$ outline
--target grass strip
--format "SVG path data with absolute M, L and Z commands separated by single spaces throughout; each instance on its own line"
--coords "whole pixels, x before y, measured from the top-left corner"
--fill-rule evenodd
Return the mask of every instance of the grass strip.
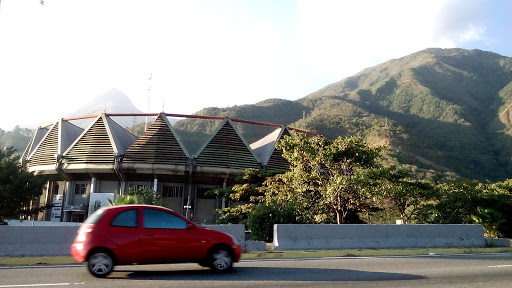
M 512 253 L 512 247 L 491 247 L 487 248 L 432 248 L 410 249 L 372 249 L 332 250 L 291 250 L 283 251 L 277 250 L 255 251 L 242 254 L 242 260 L 269 259 L 283 259 L 306 258 L 344 257 L 367 257 L 390 256 L 432 255 L 463 254 L 494 253 Z M 54 265 L 79 264 L 70 256 L 46 256 L 42 257 L 0 257 L 0 266 L 18 266 L 41 265 Z
M 303 258 L 345 257 L 367 257 L 390 256 L 432 255 L 463 254 L 494 253 L 508 253 L 512 252 L 512 247 L 493 247 L 491 248 L 432 248 L 410 249 L 363 249 L 341 250 L 309 250 L 283 251 L 275 250 L 244 253 L 241 258 L 245 260 L 254 259 L 280 259 Z

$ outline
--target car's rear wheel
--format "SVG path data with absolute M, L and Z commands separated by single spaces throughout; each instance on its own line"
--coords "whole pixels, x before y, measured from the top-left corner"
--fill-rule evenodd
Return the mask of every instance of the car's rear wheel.
M 232 254 L 227 250 L 229 249 L 221 248 L 216 248 L 210 255 L 209 260 L 210 268 L 218 272 L 226 272 L 232 270 L 233 266 L 233 258 Z
M 114 265 L 113 257 L 109 253 L 103 252 L 95 252 L 91 254 L 87 262 L 87 267 L 90 273 L 94 276 L 100 278 L 106 277 L 108 275 L 112 272 Z

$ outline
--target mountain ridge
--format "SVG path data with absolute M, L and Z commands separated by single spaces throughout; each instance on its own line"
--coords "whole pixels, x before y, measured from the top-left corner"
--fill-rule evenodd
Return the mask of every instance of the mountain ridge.
M 275 122 L 303 129 L 333 138 L 340 136 L 359 136 L 374 144 L 387 144 L 386 157 L 388 164 L 400 164 L 425 171 L 437 170 L 443 173 L 451 173 L 464 177 L 482 180 L 500 180 L 510 177 L 512 142 L 511 138 L 512 100 L 512 58 L 489 52 L 478 50 L 430 48 L 365 69 L 354 75 L 328 85 L 300 99 L 291 102 L 287 108 L 277 100 L 261 109 L 262 103 L 224 108 L 209 108 L 198 111 L 200 115 L 233 117 L 259 121 L 272 118 Z M 178 128 L 192 127 L 194 120 L 188 119 L 176 123 Z M 251 133 L 246 133 L 246 138 L 252 138 Z M 302 118 L 304 111 L 307 116 Z
M 331 139 L 341 136 L 359 136 L 371 144 L 387 146 L 382 158 L 385 165 L 400 165 L 426 177 L 439 174 L 452 175 L 485 181 L 498 181 L 511 178 L 512 164 L 512 58 L 492 52 L 477 50 L 430 48 L 365 69 L 354 75 L 328 85 L 297 100 L 269 99 L 253 104 L 224 108 L 210 107 L 194 113 L 198 115 L 236 118 L 268 123 L 287 125 L 319 134 Z M 183 119 L 173 125 L 183 141 L 192 147 L 199 147 L 217 127 L 217 121 L 194 119 Z M 267 127 L 257 127 L 237 124 L 239 130 L 249 143 L 261 138 L 273 131 Z M 71 116 L 103 113 L 106 107 L 108 113 L 140 113 L 140 111 L 109 111 L 105 101 L 108 97 L 97 97 L 100 102 L 94 111 L 77 110 Z M 127 127 L 134 126 L 135 119 L 128 119 L 122 126 Z M 128 97 L 123 94 L 125 96 L 112 102 L 127 102 Z

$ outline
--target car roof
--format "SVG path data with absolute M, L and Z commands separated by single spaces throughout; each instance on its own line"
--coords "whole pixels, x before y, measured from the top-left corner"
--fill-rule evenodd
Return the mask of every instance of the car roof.
M 175 211 L 171 209 L 166 207 L 153 205 L 143 204 L 129 204 L 125 205 L 119 205 L 102 207 L 102 209 L 111 210 L 123 209 L 130 208 L 152 208 L 161 209 L 169 211 L 175 212 Z

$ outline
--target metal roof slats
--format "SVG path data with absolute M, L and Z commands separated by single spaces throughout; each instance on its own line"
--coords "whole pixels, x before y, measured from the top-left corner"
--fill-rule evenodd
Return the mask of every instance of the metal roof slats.
M 261 166 L 258 158 L 237 130 L 229 118 L 226 118 L 212 136 L 208 142 L 200 149 L 196 158 L 196 162 L 198 166 L 210 166 L 232 168 L 238 168 L 242 169 L 249 168 L 261 168 Z
M 23 160 L 28 160 L 29 157 L 44 138 L 47 134 L 48 134 L 49 130 L 48 128 L 38 127 L 40 128 L 37 128 L 34 135 L 31 139 L 21 158 Z
M 105 125 L 104 117 L 100 116 L 74 143 L 64 154 L 64 161 L 67 163 L 114 163 L 114 149 Z
M 125 152 L 126 148 L 134 142 L 136 137 L 104 114 L 100 114 L 90 125 L 74 142 L 64 153 L 64 162 L 69 164 L 86 163 L 102 163 L 113 164 L 115 155 L 119 155 Z
M 49 130 L 41 141 L 37 145 L 37 146 L 29 156 L 28 159 L 29 166 L 34 167 L 32 166 L 52 165 L 56 163 L 56 159 L 54 155 L 58 153 L 59 126 L 59 122 L 56 122 Z
M 149 163 L 175 165 L 185 165 L 189 156 L 186 150 L 170 124 L 166 116 L 162 112 L 148 128 L 126 151 L 123 162 L 128 163 Z

